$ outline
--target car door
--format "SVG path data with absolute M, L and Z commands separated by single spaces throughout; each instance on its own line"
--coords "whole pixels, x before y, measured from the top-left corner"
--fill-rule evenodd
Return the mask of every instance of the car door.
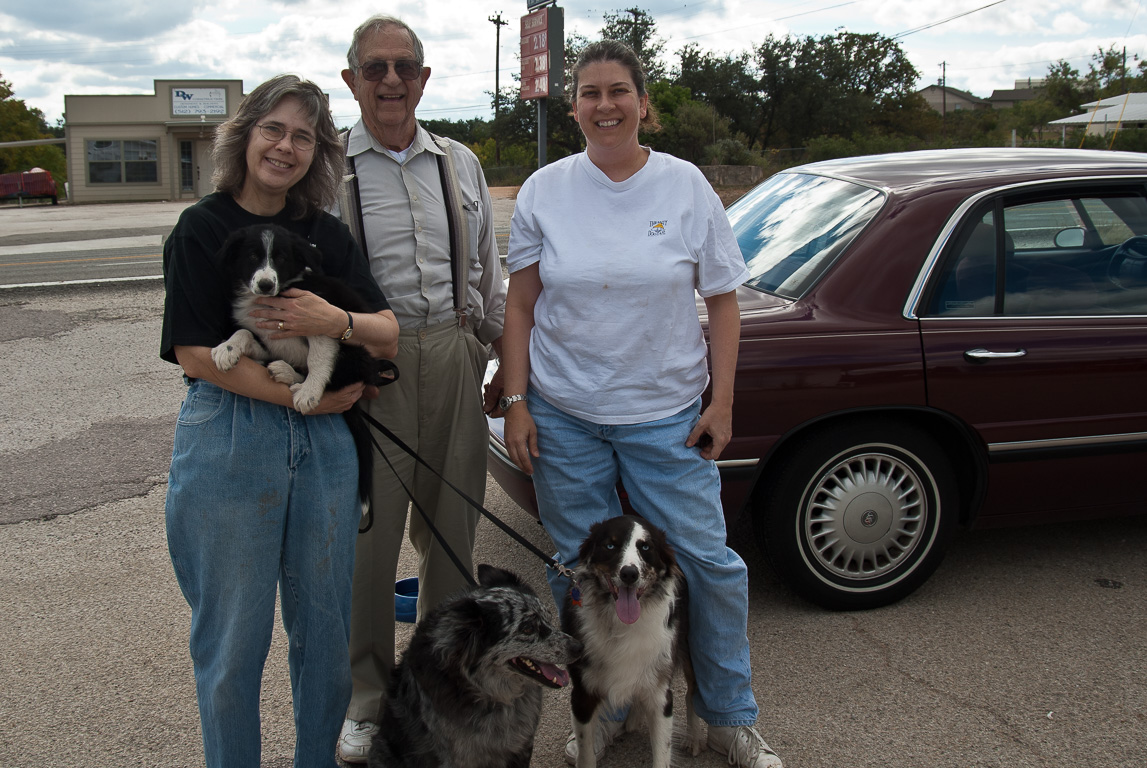
M 1147 201 L 1142 184 L 1093 183 L 1015 190 L 978 200 L 955 229 L 920 320 L 929 405 L 954 415 L 973 428 L 985 445 L 989 471 L 983 518 L 1058 519 L 1119 510 L 1143 511 L 1147 493 L 1136 479 L 1147 465 L 1147 236 Z

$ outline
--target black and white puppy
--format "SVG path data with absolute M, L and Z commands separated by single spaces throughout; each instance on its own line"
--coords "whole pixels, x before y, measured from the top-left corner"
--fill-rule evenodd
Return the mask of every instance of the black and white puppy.
M 419 623 L 400 663 L 394 669 L 378 733 L 374 738 L 368 760 L 371 768 L 528 768 L 542 708 L 542 687 L 559 688 L 569 683 L 569 675 L 560 665 L 569 664 L 580 652 L 580 643 L 556 628 L 535 592 L 515 574 L 487 565 L 478 566 L 479 585 L 439 604 Z
M 295 408 L 305 414 L 316 409 L 325 390 L 341 388 L 360 381 L 378 387 L 396 380 L 397 371 L 391 362 L 373 358 L 362 346 L 343 343 L 327 336 L 269 338 L 278 331 L 259 328 L 251 311 L 262 306 L 255 302 L 259 297 L 276 296 L 289 287 L 310 291 L 346 312 L 367 313 L 374 312 L 352 287 L 322 272 L 322 253 L 302 237 L 275 225 L 257 225 L 236 230 L 225 242 L 218 257 L 233 290 L 233 317 L 241 328 L 210 352 L 214 363 L 222 371 L 229 371 L 244 356 L 266 364 L 273 379 L 291 386 Z M 359 494 L 364 506 L 369 498 L 372 459 L 369 429 L 355 407 L 343 413 L 355 440 L 360 469 Z
M 683 670 L 687 688 L 686 699 L 688 746 L 695 757 L 702 751 L 700 720 L 692 708 L 695 682 L 688 644 L 688 599 L 686 581 L 663 531 L 636 515 L 623 515 L 594 524 L 579 549 L 576 588 L 568 595 L 563 615 L 563 629 L 583 644 L 583 655 L 570 666 L 572 723 L 578 751 L 577 768 L 593 768 L 596 763 L 594 747 L 594 720 L 601 704 L 614 709 L 631 706 L 626 728 L 631 730 L 641 717 L 649 726 L 654 768 L 669 768 L 673 714 L 672 679 L 677 669 Z

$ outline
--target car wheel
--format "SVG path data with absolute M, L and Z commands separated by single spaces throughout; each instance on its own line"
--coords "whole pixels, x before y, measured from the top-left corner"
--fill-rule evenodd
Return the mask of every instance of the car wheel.
M 893 422 L 866 420 L 821 431 L 801 442 L 785 457 L 762 492 L 755 523 L 759 542 L 780 576 L 803 597 L 826 608 L 841 610 L 867 609 L 889 604 L 913 592 L 932 574 L 941 561 L 954 530 L 958 503 L 954 472 L 938 443 L 921 431 Z

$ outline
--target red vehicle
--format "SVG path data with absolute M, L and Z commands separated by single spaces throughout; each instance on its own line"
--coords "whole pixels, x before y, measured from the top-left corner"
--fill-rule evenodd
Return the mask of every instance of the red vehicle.
M 752 276 L 739 290 L 742 325 L 734 404 L 734 438 L 719 460 L 727 518 L 750 514 L 757 540 L 782 579 L 807 599 L 835 610 L 887 605 L 913 592 L 935 571 L 957 526 L 996 526 L 1147 512 L 1147 489 L 1137 481 L 1147 462 L 1147 155 L 1084 150 L 970 149 L 859 157 L 805 165 L 776 174 L 727 209 Z M 529 479 L 505 459 L 500 421 L 491 421 L 489 467 L 496 480 L 527 510 L 534 504 Z
M 50 172 L 37 168 L 29 171 L 0 174 L 0 199 L 23 199 L 50 198 L 53 205 L 59 204 L 56 184 Z

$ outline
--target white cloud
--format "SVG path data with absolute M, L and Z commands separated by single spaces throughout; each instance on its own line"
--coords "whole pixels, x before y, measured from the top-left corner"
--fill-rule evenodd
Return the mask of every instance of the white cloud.
M 0 11 L 0 76 L 12 83 L 18 97 L 43 110 L 51 123 L 62 113 L 64 93 L 151 93 L 154 78 L 242 78 L 247 90 L 277 72 L 290 71 L 312 79 L 330 94 L 337 121 L 348 125 L 359 111 L 339 75 L 353 28 L 374 12 L 391 12 L 409 22 L 423 38 L 433 73 L 419 111 L 423 117 L 489 117 L 494 80 L 495 28 L 488 18 L 500 12 L 509 25 L 500 29 L 500 84 L 508 87 L 517 68 L 518 22 L 526 4 L 487 8 L 470 0 L 419 0 L 382 7 L 372 0 L 185 0 L 177 3 L 152 0 L 58 0 L 4 3 Z M 984 97 L 1022 77 L 1041 77 L 1055 60 L 1066 59 L 1083 72 L 1096 49 L 1127 45 L 1129 53 L 1147 54 L 1147 9 L 1125 0 L 1091 0 L 1086 13 L 1076 0 L 1009 1 L 905 36 L 899 41 L 921 75 L 920 86 L 937 80 L 946 61 L 948 84 Z M 988 0 L 821 0 L 811 4 L 782 0 L 650 0 L 635 4 L 654 16 L 671 65 L 679 48 L 691 43 L 717 54 L 747 52 L 770 35 L 827 35 L 838 29 L 891 36 L 936 23 L 987 4 Z M 622 9 L 583 0 L 564 0 L 565 30 L 596 39 L 604 12 L 623 13 Z

